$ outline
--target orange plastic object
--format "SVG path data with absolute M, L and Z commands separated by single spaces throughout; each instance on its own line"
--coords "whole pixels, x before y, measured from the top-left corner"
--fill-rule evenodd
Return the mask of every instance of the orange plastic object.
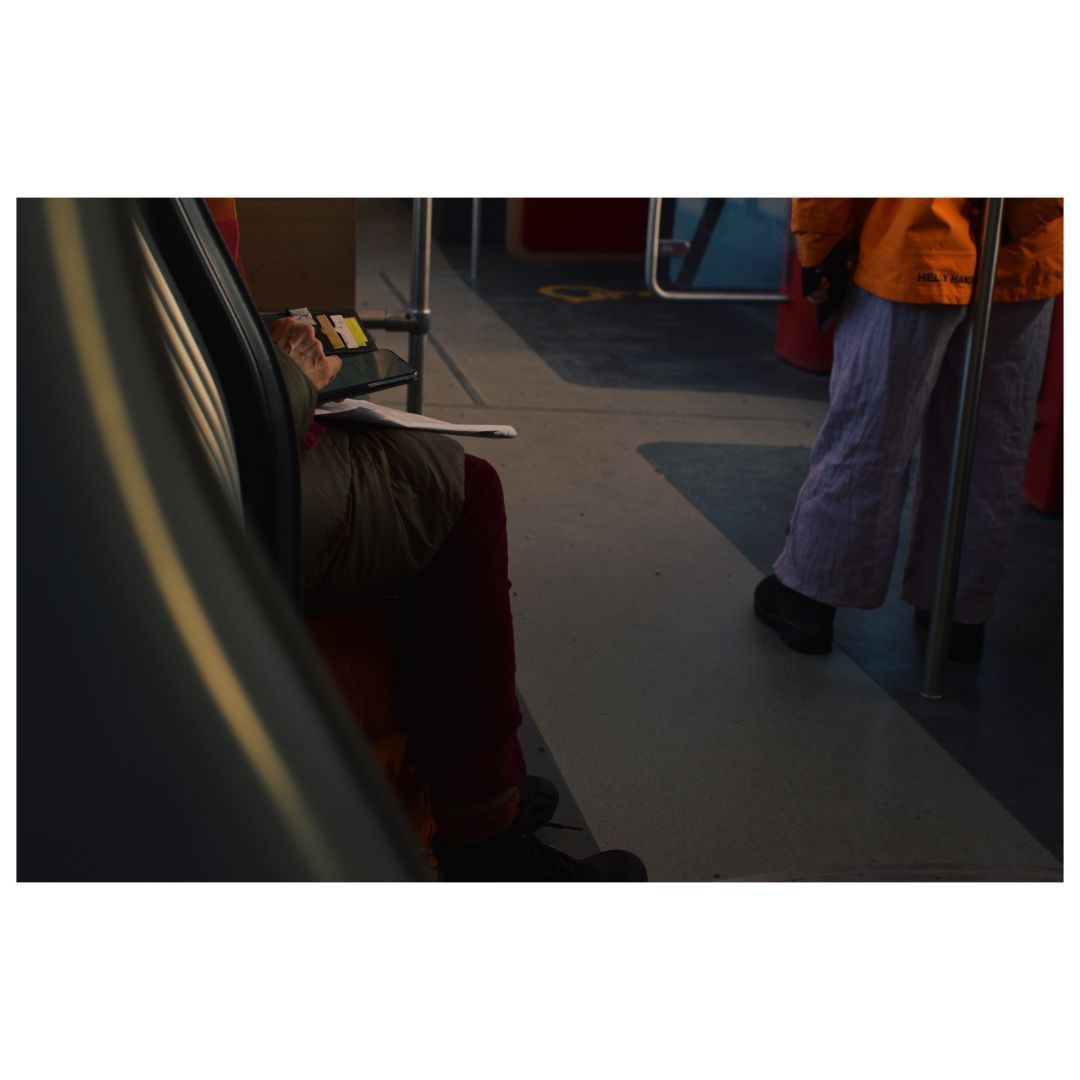
M 423 851 L 428 851 L 434 833 L 434 825 L 427 786 L 408 760 L 406 752 L 406 735 L 399 725 L 394 706 L 392 629 L 393 623 L 393 599 L 384 599 L 356 609 L 306 620 L 307 626 L 357 723 L 368 739 L 371 749 L 396 793 Z

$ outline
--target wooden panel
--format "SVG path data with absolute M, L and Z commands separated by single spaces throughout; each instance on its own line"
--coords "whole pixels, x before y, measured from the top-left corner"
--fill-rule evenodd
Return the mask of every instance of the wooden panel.
M 242 198 L 237 200 L 240 229 L 240 256 L 252 292 L 260 309 L 269 310 L 300 306 L 353 306 L 355 302 L 355 199 L 292 199 Z

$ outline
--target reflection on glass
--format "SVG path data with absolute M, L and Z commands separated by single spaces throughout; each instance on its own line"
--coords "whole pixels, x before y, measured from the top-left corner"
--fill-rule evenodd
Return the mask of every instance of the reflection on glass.
M 680 198 L 663 200 L 660 234 L 663 238 L 687 241 L 690 246 L 687 254 L 660 259 L 660 284 L 669 289 L 750 290 L 777 290 L 783 282 L 790 213 L 790 199 L 741 198 L 733 199 Z

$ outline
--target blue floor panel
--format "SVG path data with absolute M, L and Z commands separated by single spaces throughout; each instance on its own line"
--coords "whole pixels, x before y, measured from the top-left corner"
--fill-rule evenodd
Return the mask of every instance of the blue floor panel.
M 642 270 L 639 263 L 587 263 L 521 262 L 503 254 L 485 253 L 475 291 L 563 380 L 582 385 L 623 389 L 665 389 L 754 394 L 808 400 L 828 400 L 828 378 L 803 372 L 778 359 L 773 351 L 776 305 L 705 302 L 667 302 L 643 293 Z M 608 298 L 571 302 L 541 292 L 547 287 L 573 297 L 608 294 Z M 460 251 L 450 259 L 460 261 Z

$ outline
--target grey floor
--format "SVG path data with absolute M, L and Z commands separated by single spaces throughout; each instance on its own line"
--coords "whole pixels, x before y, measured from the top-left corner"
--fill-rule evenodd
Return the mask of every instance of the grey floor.
M 424 411 L 447 420 L 509 422 L 520 434 L 511 441 L 468 440 L 466 446 L 498 467 L 507 493 L 519 690 L 527 709 L 523 740 L 531 768 L 557 780 L 565 795 L 547 841 L 575 852 L 624 846 L 644 858 L 652 880 L 1059 880 L 1061 876 L 1061 521 L 1026 512 L 983 666 L 948 673 L 948 701 L 935 710 L 918 697 L 919 657 L 906 610 L 893 596 L 880 613 L 840 613 L 835 651 L 825 659 L 794 654 L 752 617 L 751 592 L 782 539 L 783 522 L 827 401 L 827 380 L 791 370 L 772 355 L 769 312 L 664 302 L 641 296 L 624 268 L 520 264 L 486 251 L 475 288 L 463 271 L 463 252 L 435 249 L 432 274 L 433 329 L 426 352 Z M 410 287 L 410 218 L 401 200 L 362 204 L 356 302 L 363 307 L 400 307 Z M 568 285 L 600 285 L 614 295 L 604 300 L 570 303 Z M 378 400 L 404 408 L 404 393 L 391 390 Z M 405 353 L 405 337 L 387 334 L 380 341 Z

